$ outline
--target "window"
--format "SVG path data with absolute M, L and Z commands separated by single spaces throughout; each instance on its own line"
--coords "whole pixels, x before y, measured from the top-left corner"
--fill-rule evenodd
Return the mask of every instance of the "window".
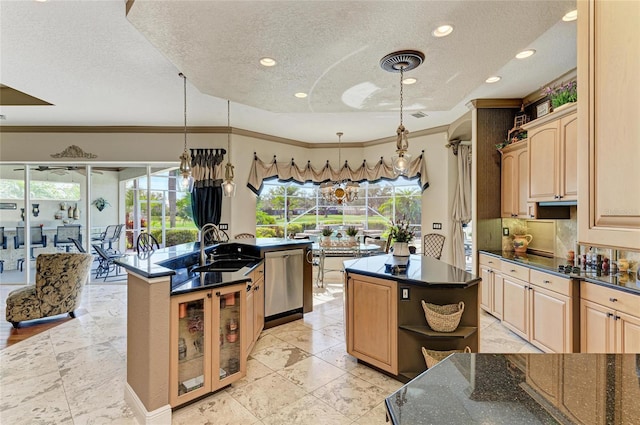
M 421 191 L 414 181 L 398 178 L 395 182 L 383 181 L 372 183 L 363 182 L 356 201 L 343 205 L 325 203 L 319 191 L 319 187 L 312 184 L 301 185 L 296 183 L 266 182 L 257 203 L 257 221 L 256 236 L 261 237 L 280 237 L 300 233 L 316 234 L 324 227 L 346 228 L 346 226 L 355 226 L 365 231 L 382 236 L 392 221 L 405 219 L 412 225 L 418 228 L 416 239 L 420 239 L 421 213 Z
M 80 200 L 80 184 L 72 182 L 46 181 L 30 180 L 30 186 L 31 200 L 63 200 L 76 201 Z M 24 200 L 24 190 L 25 184 L 24 180 L 10 179 L 0 179 L 0 199 L 19 200 Z

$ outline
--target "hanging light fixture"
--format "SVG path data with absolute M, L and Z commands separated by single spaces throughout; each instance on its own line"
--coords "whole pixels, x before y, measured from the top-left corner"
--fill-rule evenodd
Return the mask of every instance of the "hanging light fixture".
M 236 185 L 233 181 L 234 175 L 234 167 L 231 163 L 231 155 L 230 146 L 231 138 L 230 115 L 230 102 L 228 99 L 227 104 L 228 119 L 227 156 L 227 163 L 225 169 L 225 179 L 222 185 L 224 197 L 234 197 L 236 190 Z
M 400 72 L 400 124 L 397 129 L 396 154 L 392 158 L 393 169 L 396 175 L 406 175 L 409 170 L 411 159 L 411 155 L 407 153 L 408 147 L 408 132 L 403 124 L 403 88 L 404 72 L 414 69 L 423 63 L 425 57 L 422 52 L 410 50 L 391 53 L 382 58 L 379 65 L 385 70 L 391 72 Z
M 345 202 L 351 202 L 358 199 L 358 191 L 361 185 L 349 179 L 346 179 L 341 181 L 331 181 L 325 182 L 320 185 L 320 191 L 322 196 L 325 201 L 333 203 L 334 202 L 341 204 Z M 339 147 L 339 164 L 342 168 L 341 161 L 341 138 L 343 134 L 342 132 L 337 132 Z
M 185 74 L 179 73 L 179 77 L 183 78 L 184 98 L 184 150 L 180 157 L 180 162 L 179 171 L 182 177 L 181 186 L 183 190 L 191 192 L 193 185 L 193 181 L 191 163 L 191 156 L 187 149 L 187 108 L 186 87 L 187 87 Z

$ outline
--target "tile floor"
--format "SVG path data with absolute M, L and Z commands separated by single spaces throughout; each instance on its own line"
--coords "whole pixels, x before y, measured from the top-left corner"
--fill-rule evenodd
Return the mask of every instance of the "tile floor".
M 249 358 L 246 377 L 233 385 L 198 402 L 173 412 L 173 424 L 348 424 L 385 425 L 384 399 L 402 384 L 357 362 L 345 352 L 341 273 L 333 272 L 326 275 L 325 288 L 315 288 L 314 311 L 298 321 L 267 330 L 262 335 Z M 86 286 L 83 295 L 82 306 L 88 313 L 0 351 L 0 424 L 137 424 L 123 398 L 126 375 L 126 285 L 112 282 L 107 284 L 92 283 Z M 483 314 L 481 322 L 481 352 L 539 352 L 535 348 L 506 329 L 493 317 Z M 12 285 L 0 285 L 0 300 L 4 308 L 4 299 Z

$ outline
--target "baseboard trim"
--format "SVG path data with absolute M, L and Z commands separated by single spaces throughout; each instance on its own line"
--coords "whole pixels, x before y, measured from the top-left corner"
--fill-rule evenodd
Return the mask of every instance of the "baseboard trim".
M 125 401 L 129 406 L 138 422 L 143 425 L 171 425 L 172 419 L 172 411 L 170 405 L 167 405 L 150 412 L 147 411 L 144 405 L 138 397 L 134 390 L 133 390 L 127 382 L 125 388 L 125 393 L 124 395 Z

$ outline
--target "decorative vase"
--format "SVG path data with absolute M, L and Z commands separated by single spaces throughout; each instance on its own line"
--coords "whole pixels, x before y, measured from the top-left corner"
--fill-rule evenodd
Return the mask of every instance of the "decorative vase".
M 73 217 L 73 207 L 71 206 L 69 206 L 68 209 L 67 217 L 72 219 Z
M 514 251 L 520 253 L 525 253 L 529 244 L 532 240 L 533 236 L 529 234 L 525 234 L 527 235 L 514 235 L 513 245 L 514 247 Z
M 393 256 L 400 257 L 406 257 L 410 255 L 409 247 L 408 246 L 408 242 L 395 242 L 393 246 Z
M 80 212 L 77 206 L 77 204 L 75 204 L 75 206 L 73 210 L 73 216 L 74 220 L 79 220 L 80 216 Z

